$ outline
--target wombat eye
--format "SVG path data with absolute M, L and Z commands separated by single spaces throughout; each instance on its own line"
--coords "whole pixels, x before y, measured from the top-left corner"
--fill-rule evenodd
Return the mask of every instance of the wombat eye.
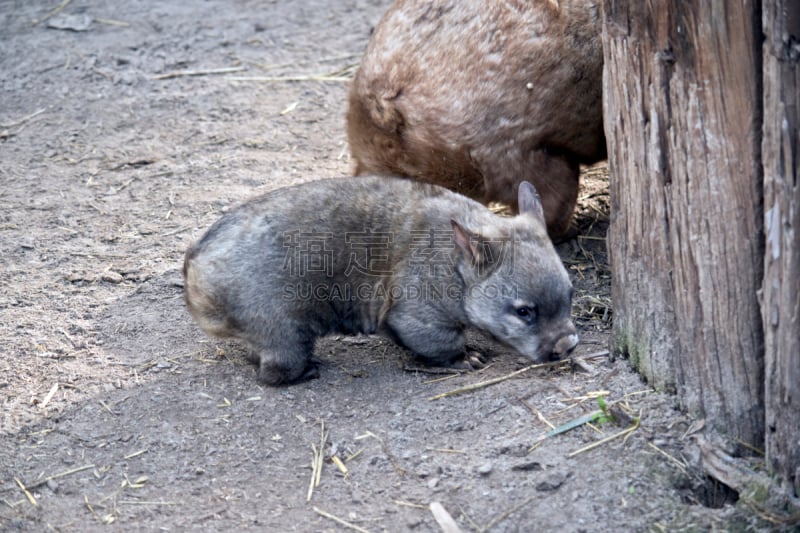
M 518 317 L 528 320 L 533 317 L 534 313 L 533 309 L 527 306 L 521 306 L 514 309 Z

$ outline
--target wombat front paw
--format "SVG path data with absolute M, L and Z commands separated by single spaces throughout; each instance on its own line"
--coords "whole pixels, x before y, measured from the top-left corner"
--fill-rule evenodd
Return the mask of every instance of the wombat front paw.
M 318 378 L 320 374 L 317 364 L 310 360 L 304 368 L 294 367 L 287 367 L 279 365 L 261 363 L 258 372 L 258 380 L 266 385 L 273 386 L 300 382 Z
M 472 350 L 466 352 L 465 357 L 465 361 L 474 369 L 480 369 L 484 367 L 487 363 L 487 359 L 484 355 L 479 352 Z
M 477 370 L 483 368 L 486 364 L 486 357 L 482 354 L 473 350 L 468 350 L 463 357 L 454 361 L 451 366 L 457 368 L 467 370 Z

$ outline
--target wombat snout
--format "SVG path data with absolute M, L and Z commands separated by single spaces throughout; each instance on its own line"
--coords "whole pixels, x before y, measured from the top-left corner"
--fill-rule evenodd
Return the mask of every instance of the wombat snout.
M 577 333 L 573 333 L 567 334 L 561 337 L 555 344 L 550 355 L 550 359 L 554 361 L 562 359 L 572 351 L 578 343 L 579 339 Z

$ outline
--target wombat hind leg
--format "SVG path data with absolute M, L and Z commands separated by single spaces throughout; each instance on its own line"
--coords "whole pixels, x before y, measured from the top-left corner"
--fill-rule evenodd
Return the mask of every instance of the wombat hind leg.
M 241 339 L 248 344 L 252 351 L 248 358 L 259 365 L 257 376 L 259 381 L 267 385 L 274 386 L 293 383 L 317 377 L 316 361 L 312 360 L 312 353 L 316 336 L 304 325 L 299 325 L 288 320 L 278 318 L 270 324 L 271 328 L 259 328 L 257 323 Z
M 302 381 L 318 377 L 317 361 L 310 356 L 313 349 L 313 340 L 309 339 L 305 342 L 289 342 L 288 338 L 281 342 L 272 340 L 267 347 L 264 342 L 258 344 L 252 343 L 253 351 L 251 359 L 259 364 L 258 375 L 258 380 L 267 385 L 274 386 Z
M 316 361 L 308 357 L 289 359 L 282 357 L 276 357 L 276 354 L 270 350 L 261 350 L 259 353 L 260 362 L 258 372 L 258 380 L 263 383 L 270 386 L 276 386 L 314 379 L 319 377 L 319 372 Z
M 503 166 L 502 161 L 484 171 L 486 199 L 500 202 L 509 205 L 516 211 L 518 207 L 517 203 L 518 186 L 521 181 L 526 180 L 533 184 L 540 197 L 549 235 L 554 240 L 559 242 L 567 239 L 576 232 L 571 223 L 578 196 L 580 168 L 576 156 L 539 147 L 518 158 L 511 159 L 517 164 Z

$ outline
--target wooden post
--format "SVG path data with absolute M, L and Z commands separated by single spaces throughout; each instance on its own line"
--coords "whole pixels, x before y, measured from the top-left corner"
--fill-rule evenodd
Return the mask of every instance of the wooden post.
M 604 111 L 611 177 L 611 221 L 609 233 L 616 348 L 628 354 L 640 371 L 660 389 L 675 390 L 682 406 L 731 439 L 762 447 L 764 435 L 764 389 L 763 330 L 758 295 L 763 275 L 761 131 L 761 28 L 760 2 L 738 0 L 679 1 L 604 0 Z
M 762 158 L 764 170 L 764 208 L 766 241 L 763 294 L 763 309 L 766 359 L 766 451 L 768 466 L 800 495 L 800 177 L 797 172 L 800 155 L 800 4 L 795 0 L 764 0 L 763 5 L 763 90 L 764 113 Z

